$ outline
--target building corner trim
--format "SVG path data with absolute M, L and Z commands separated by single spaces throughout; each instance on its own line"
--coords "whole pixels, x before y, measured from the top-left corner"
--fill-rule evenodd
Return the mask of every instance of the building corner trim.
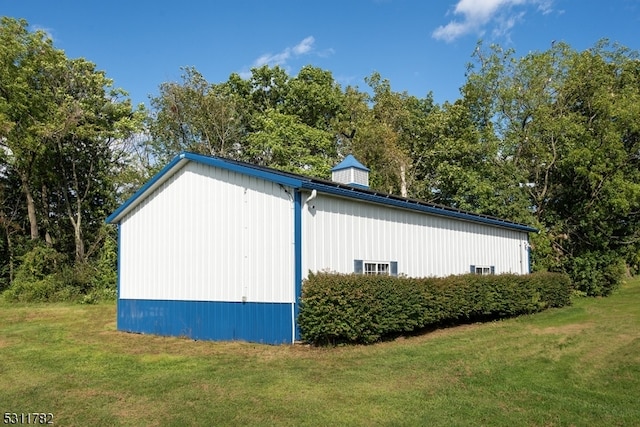
M 292 343 L 300 339 L 300 331 L 297 322 L 299 312 L 302 287 L 302 194 L 299 188 L 294 191 L 294 277 L 295 295 L 292 325 L 292 334 L 293 336 Z

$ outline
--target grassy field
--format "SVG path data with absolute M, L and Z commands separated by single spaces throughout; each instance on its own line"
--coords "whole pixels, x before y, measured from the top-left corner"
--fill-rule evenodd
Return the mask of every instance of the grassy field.
M 314 348 L 306 346 L 270 346 L 241 343 L 218 343 L 121 333 L 115 330 L 115 306 L 43 305 L 32 306 L 0 304 L 0 413 L 51 412 L 55 425 L 176 425 L 298 425 L 561 426 L 640 426 L 640 279 L 628 282 L 610 298 L 577 300 L 571 307 L 499 322 L 462 326 L 369 346 Z

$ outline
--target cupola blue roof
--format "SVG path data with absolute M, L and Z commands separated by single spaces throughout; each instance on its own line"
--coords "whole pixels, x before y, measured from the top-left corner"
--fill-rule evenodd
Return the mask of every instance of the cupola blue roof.
M 332 171 L 345 170 L 343 169 L 353 168 L 369 172 L 369 169 L 360 163 L 353 155 L 349 154 L 348 156 L 330 170 Z

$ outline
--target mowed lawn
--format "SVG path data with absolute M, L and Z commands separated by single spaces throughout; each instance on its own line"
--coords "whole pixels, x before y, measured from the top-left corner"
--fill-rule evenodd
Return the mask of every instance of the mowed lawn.
M 122 333 L 115 330 L 115 304 L 85 306 L 66 304 L 38 305 L 0 305 L 0 409 L 1 413 L 52 412 L 54 425 L 68 426 L 147 425 L 268 425 L 510 426 L 640 426 L 640 280 L 634 279 L 608 298 L 576 300 L 573 306 L 509 320 L 450 328 L 369 346 L 318 348 L 306 346 L 270 346 L 237 342 L 220 343 Z

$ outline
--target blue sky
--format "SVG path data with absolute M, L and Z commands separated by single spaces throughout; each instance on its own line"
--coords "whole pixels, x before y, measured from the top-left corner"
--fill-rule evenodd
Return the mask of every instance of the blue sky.
M 478 40 L 515 49 L 518 56 L 548 49 L 553 40 L 565 41 L 578 50 L 586 49 L 603 37 L 640 51 L 640 0 L 327 0 L 317 1 L 271 0 L 200 1 L 126 0 L 93 1 L 89 0 L 0 0 L 0 15 L 26 19 L 33 29 L 43 29 L 53 38 L 55 46 L 64 50 L 69 58 L 83 57 L 95 63 L 120 87 L 128 91 L 134 103 L 147 102 L 149 95 L 157 95 L 159 84 L 166 81 L 180 81 L 181 66 L 194 66 L 211 82 L 224 82 L 233 71 L 245 76 L 253 66 L 279 64 L 294 76 L 302 66 L 309 64 L 331 71 L 339 84 L 367 88 L 363 78 L 376 71 L 389 80 L 393 89 L 421 97 L 432 91 L 436 102 L 453 101 L 459 97 L 459 89 L 465 80 L 465 69 Z

